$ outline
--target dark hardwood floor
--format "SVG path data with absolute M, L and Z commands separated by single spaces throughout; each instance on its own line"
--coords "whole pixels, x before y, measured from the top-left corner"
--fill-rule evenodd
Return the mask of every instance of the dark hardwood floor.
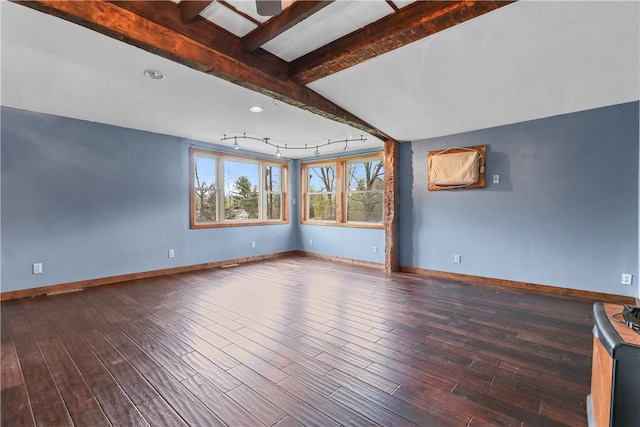
M 229 268 L 194 272 L 92 288 L 80 292 L 2 302 L 1 424 L 5 426 L 56 425 L 247 426 L 467 426 L 498 425 L 519 426 L 586 425 L 585 400 L 590 388 L 592 300 L 426 278 L 409 274 L 388 275 L 380 270 L 307 258 L 293 257 Z

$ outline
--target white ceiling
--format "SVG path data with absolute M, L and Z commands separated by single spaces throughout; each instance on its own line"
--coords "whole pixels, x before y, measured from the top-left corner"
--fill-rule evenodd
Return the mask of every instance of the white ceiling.
M 640 99 L 640 1 L 613 2 L 563 2 L 519 1 L 427 38 L 312 83 L 309 87 L 397 140 L 413 140 L 512 123 Z M 2 45 L 1 105 L 171 135 L 220 144 L 221 136 L 245 134 L 261 139 L 267 137 L 275 144 L 314 147 L 307 150 L 283 150 L 283 156 L 292 158 L 311 157 L 316 145 L 332 140 L 361 137 L 362 131 L 312 114 L 175 63 L 65 21 L 4 0 L 0 4 Z M 366 14 L 381 14 L 382 1 L 333 4 L 267 44 L 265 48 L 289 60 L 309 51 L 311 42 L 324 32 L 345 30 L 321 14 L 332 7 L 341 7 L 352 26 L 361 12 L 349 15 L 347 10 L 367 10 Z M 274 155 L 274 148 L 255 141 L 240 141 L 242 148 Z M 351 144 L 354 149 L 382 148 L 382 142 L 364 133 L 367 142 Z M 145 69 L 159 69 L 168 77 L 158 82 L 143 76 Z M 342 152 L 343 143 L 321 149 L 322 154 Z M 252 104 L 264 107 L 263 113 L 249 113 Z
M 308 85 L 317 92 L 397 139 L 407 141 L 452 134 L 632 101 L 640 99 L 640 2 L 520 1 Z
M 394 10 L 384 1 L 353 1 L 337 0 L 294 27 L 294 31 L 287 31 L 262 46 L 266 50 L 288 61 L 293 60 L 358 29 L 387 15 L 391 14 Z

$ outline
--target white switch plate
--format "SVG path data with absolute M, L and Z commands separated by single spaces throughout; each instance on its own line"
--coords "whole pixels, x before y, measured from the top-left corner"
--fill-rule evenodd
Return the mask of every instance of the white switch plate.
M 500 175 L 495 174 L 497 175 L 493 175 L 493 183 L 496 184 L 500 183 Z
M 373 246 L 373 254 L 377 254 L 378 252 L 378 248 L 377 246 Z
M 173 258 L 175 255 L 175 253 L 173 249 L 169 249 L 171 250 L 168 250 L 168 256 L 169 258 Z
M 311 239 L 309 239 L 309 245 L 313 245 L 313 240 Z
M 256 247 L 256 243 L 257 242 L 253 241 L 251 243 L 251 248 L 255 248 Z
M 42 269 L 42 263 L 34 263 L 32 266 L 32 270 L 33 274 L 42 274 L 43 270 Z
M 621 283 L 624 285 L 631 285 L 632 283 L 632 274 L 624 274 L 623 272 L 621 279 Z
M 461 255 L 457 254 L 455 255 L 454 256 L 454 263 L 461 263 Z

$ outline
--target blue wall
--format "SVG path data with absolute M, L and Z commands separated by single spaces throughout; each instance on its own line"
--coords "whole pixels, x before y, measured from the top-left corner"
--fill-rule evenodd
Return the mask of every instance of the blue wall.
M 34 113 L 3 107 L 1 132 L 2 260 L 1 284 L 3 292 L 69 282 L 282 252 L 296 249 L 295 220 L 286 225 L 255 226 L 190 230 L 189 225 L 189 148 L 194 141 L 100 124 Z M 43 274 L 32 275 L 32 263 L 43 262 Z M 175 249 L 175 258 L 168 258 L 168 249 Z M 251 249 L 251 241 L 256 241 L 256 249 Z
M 352 259 L 375 263 L 384 264 L 385 241 L 384 229 L 360 228 L 341 226 L 332 226 L 304 224 L 298 224 L 297 245 L 298 249 L 306 252 Z M 335 159 L 337 156 L 326 155 L 308 158 L 297 161 L 297 173 L 296 177 L 300 177 L 300 165 L 305 162 L 313 162 L 325 159 Z M 379 153 L 381 151 L 364 150 L 349 151 L 349 156 Z M 299 223 L 300 214 L 298 202 L 297 218 Z M 300 194 L 300 179 L 298 179 L 298 190 L 297 194 Z M 377 249 L 377 253 L 373 252 L 374 245 Z
M 300 226 L 298 246 L 302 251 L 347 258 L 351 258 L 364 261 L 384 264 L 385 238 L 383 229 L 358 228 L 309 225 L 305 224 Z M 373 254 L 373 246 L 377 247 L 378 252 Z
M 637 296 L 639 249 L 638 102 L 400 145 L 399 259 L 400 265 L 623 295 Z M 299 225 L 299 161 L 290 162 L 291 195 L 290 224 L 189 230 L 189 146 L 206 144 L 173 137 L 2 107 L 1 138 L 1 284 L 3 292 L 69 282 L 288 251 L 298 249 L 317 253 L 380 263 L 384 261 L 384 230 L 304 225 Z M 427 192 L 426 159 L 430 149 L 488 144 L 487 189 Z M 620 273 L 633 273 L 635 287 L 620 285 Z M 43 262 L 44 274 L 31 274 L 31 263 Z M 500 174 L 501 184 L 491 184 L 491 175 Z M 453 254 L 461 254 L 462 264 L 453 264 Z M 167 258 L 167 249 L 175 249 L 176 258 Z
M 400 150 L 399 260 L 401 265 L 420 268 L 622 295 L 635 296 L 637 287 L 620 285 L 621 273 L 632 273 L 638 282 L 638 186 L 639 104 L 635 102 L 528 122 L 402 144 Z M 427 191 L 427 151 L 450 147 L 479 145 L 487 144 L 487 188 L 477 190 Z M 500 174 L 500 184 L 491 184 L 493 174 Z M 453 264 L 454 253 L 463 256 L 460 264 Z

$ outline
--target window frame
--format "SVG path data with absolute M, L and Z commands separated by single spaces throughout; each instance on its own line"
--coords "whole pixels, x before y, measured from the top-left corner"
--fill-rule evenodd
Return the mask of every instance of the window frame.
M 345 178 L 345 200 L 344 204 L 345 222 L 349 224 L 378 224 L 382 225 L 384 221 L 384 173 L 386 173 L 384 166 L 384 158 L 383 157 L 369 157 L 353 159 L 347 159 L 344 166 L 345 170 L 344 176 Z M 371 163 L 378 162 L 382 162 L 383 178 L 383 187 L 379 190 L 355 190 L 351 191 L 349 188 L 350 181 L 351 179 L 349 175 L 349 164 L 362 164 L 367 162 Z M 349 196 L 352 194 L 359 194 L 371 193 L 379 193 L 381 197 L 380 222 L 360 221 L 348 221 L 349 209 Z
M 382 222 L 365 222 L 347 221 L 347 198 L 349 193 L 348 188 L 349 181 L 348 174 L 348 164 L 370 161 L 380 161 L 384 163 L 384 153 L 370 153 L 354 156 L 317 160 L 300 163 L 300 223 L 308 225 L 316 225 L 384 229 L 384 210 L 382 213 Z M 327 165 L 335 166 L 336 170 L 336 220 L 314 220 L 308 219 L 309 199 L 310 192 L 308 190 L 309 183 L 308 179 L 309 175 L 309 168 Z M 383 201 L 384 199 L 384 189 L 383 192 Z
M 336 208 L 336 218 L 338 215 L 338 211 L 340 192 L 339 188 L 338 167 L 334 161 L 325 161 L 306 166 L 307 171 L 311 168 L 330 166 L 335 169 L 334 176 L 335 184 L 334 182 L 335 191 L 315 192 L 310 192 L 308 189 L 310 172 L 308 172 L 304 175 L 306 180 L 305 182 L 306 194 L 304 198 L 303 210 L 303 216 L 305 219 L 308 215 L 310 206 L 309 199 L 311 195 L 334 195 L 334 197 Z M 329 220 L 306 220 L 314 223 L 321 222 L 334 222 Z
M 195 147 L 191 147 L 189 152 L 190 162 L 189 190 L 190 194 L 189 211 L 191 229 L 249 226 L 264 225 L 279 225 L 289 223 L 288 163 L 286 162 L 247 155 L 237 155 L 224 152 Z M 225 219 L 225 201 L 226 195 L 224 189 L 225 178 L 224 167 L 225 160 L 254 164 L 258 165 L 259 182 L 257 183 L 258 191 L 258 219 L 234 220 Z M 196 157 L 205 157 L 215 159 L 216 163 L 216 215 L 217 221 L 207 222 L 196 222 L 195 172 Z M 268 192 L 265 188 L 265 176 L 266 166 L 276 166 L 281 168 L 280 185 L 280 192 Z M 265 219 L 267 210 L 267 203 L 266 199 L 268 194 L 281 194 L 281 219 Z

